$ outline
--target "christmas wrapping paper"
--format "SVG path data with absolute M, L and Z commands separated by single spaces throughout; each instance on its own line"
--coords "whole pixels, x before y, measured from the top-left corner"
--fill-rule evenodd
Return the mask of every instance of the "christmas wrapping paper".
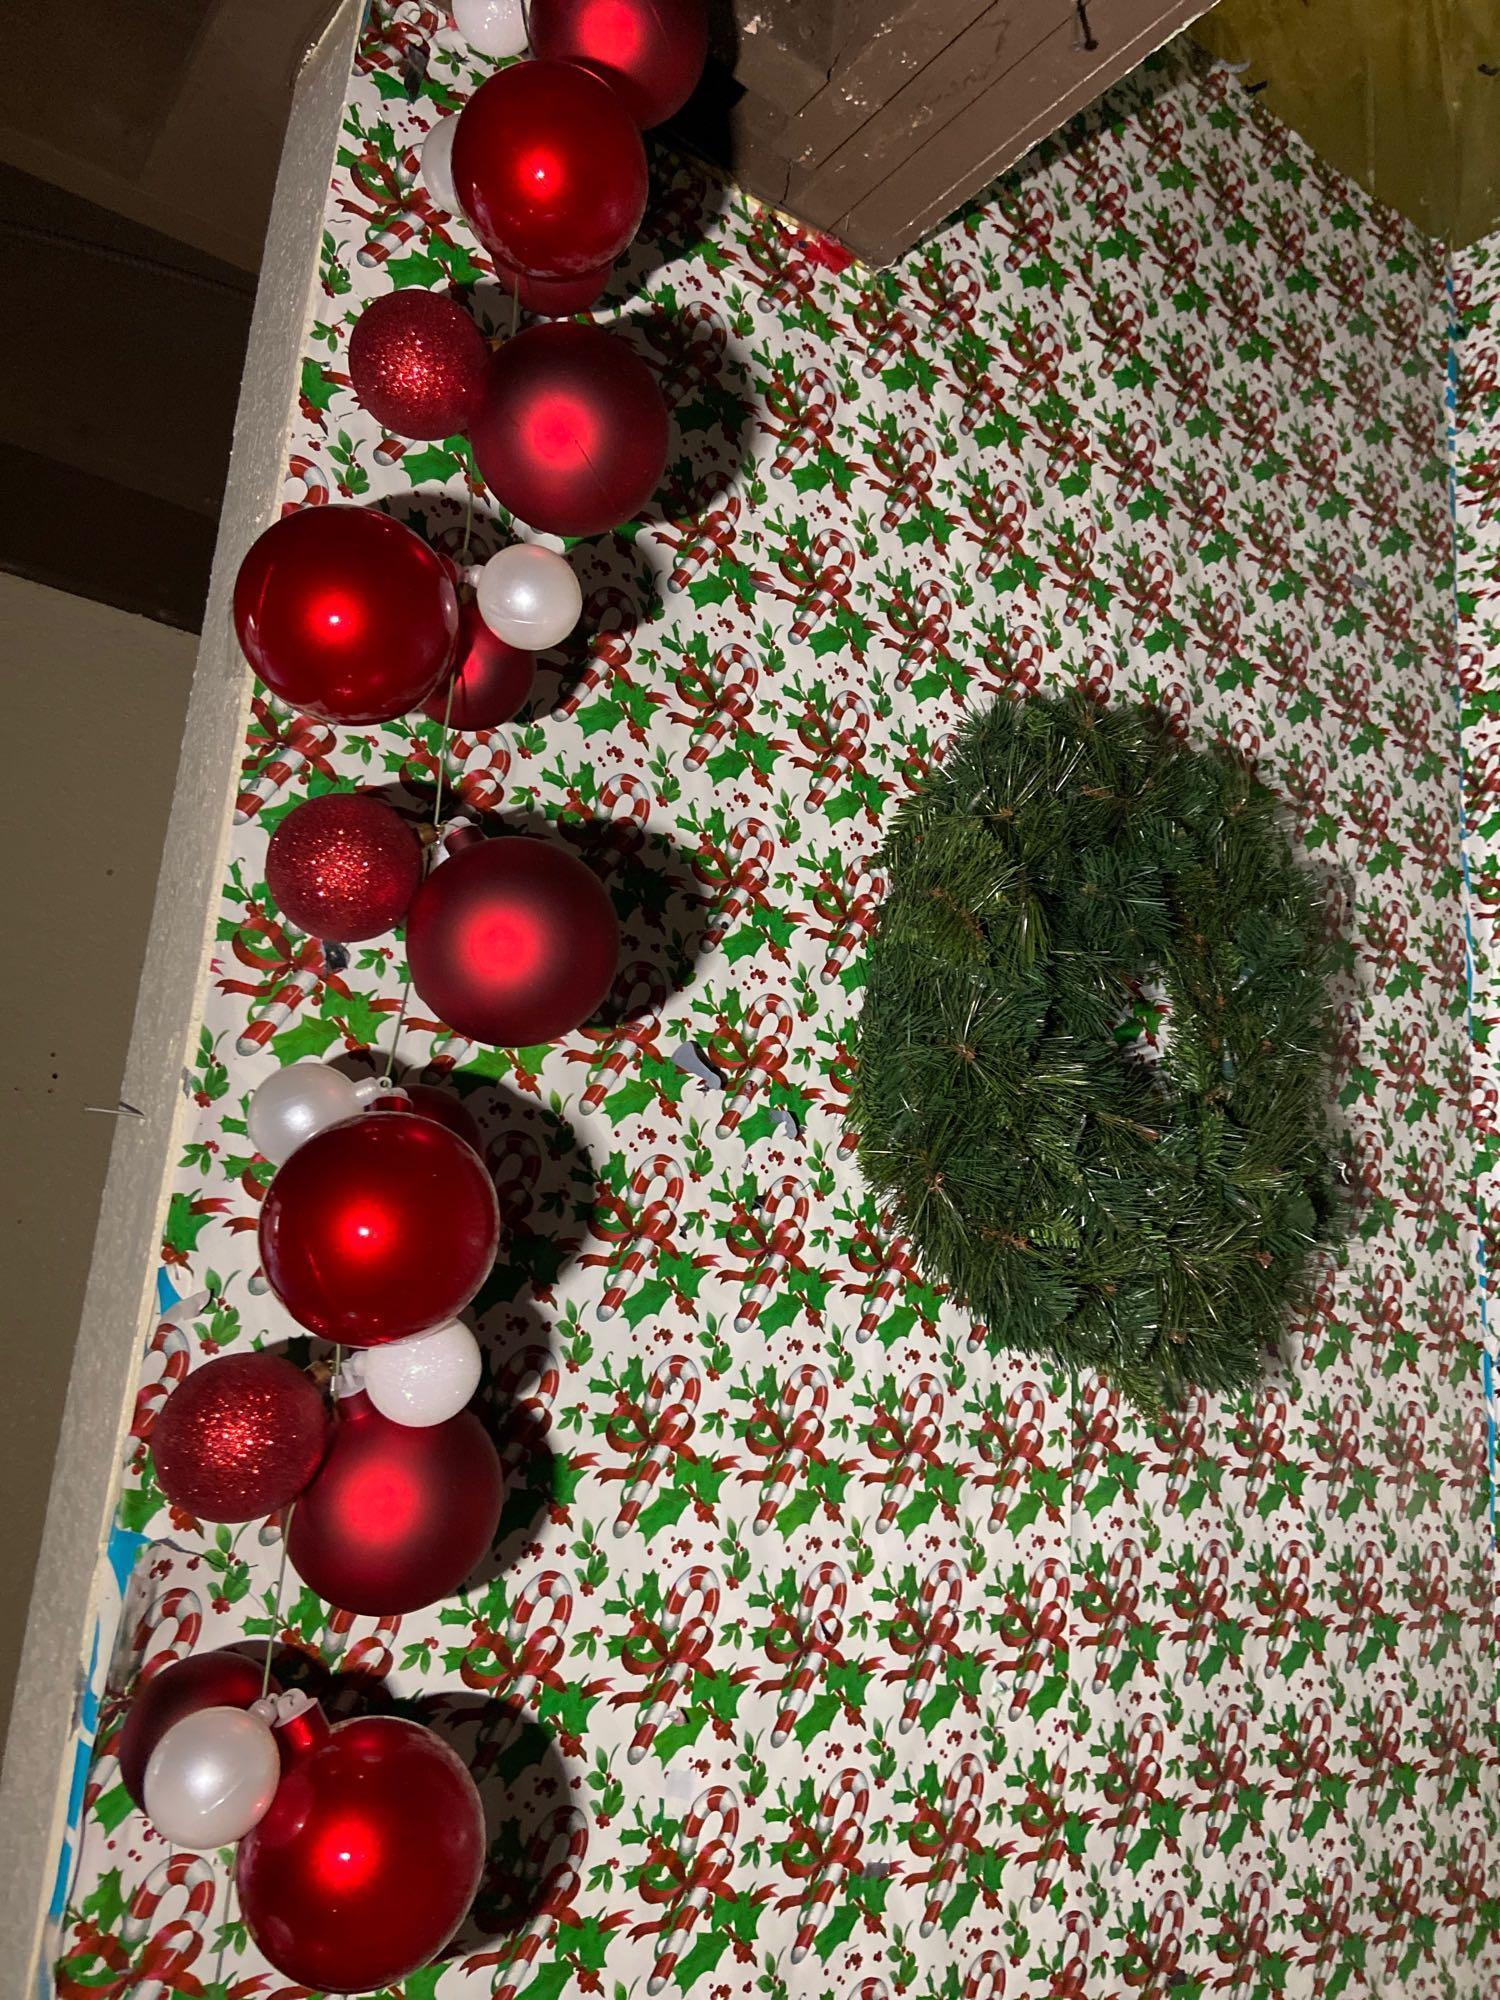
M 890 273 L 869 275 L 664 150 L 643 236 L 614 277 L 604 312 L 658 368 L 677 426 L 658 511 L 576 552 L 586 616 L 517 724 L 451 737 L 421 719 L 343 731 L 256 701 L 190 1093 L 196 1110 L 164 1230 L 164 1317 L 148 1332 L 119 1525 L 143 1540 L 120 1620 L 56 1953 L 62 1994 L 287 1994 L 239 1926 L 225 1857 L 173 1856 L 128 1806 L 110 1748 L 123 1690 L 141 1666 L 270 1632 L 334 1674 L 329 1704 L 390 1703 L 444 1730 L 479 1775 L 496 1828 L 492 1873 L 451 1958 L 405 1982 L 407 1995 L 701 1994 L 865 2000 L 1500 1993 L 1494 1632 L 1479 1323 L 1471 1277 L 1469 1079 L 1443 366 L 1449 312 L 1438 253 L 1316 161 L 1216 68 L 1177 44 Z M 1153 699 L 1192 740 L 1231 745 L 1283 795 L 1341 936 L 1335 1093 L 1354 1183 L 1350 1236 L 1257 1392 L 1142 1422 L 1106 1386 L 1000 1350 L 927 1284 L 862 1187 L 843 1110 L 886 812 L 937 759 L 968 706 L 1077 682 L 1109 701 Z M 299 798 L 341 784 L 384 785 L 417 820 L 439 772 L 461 811 L 555 825 L 607 876 L 626 934 L 613 1024 L 519 1052 L 463 1043 L 414 1003 L 399 1026 L 398 1074 L 448 1081 L 479 1120 L 512 1230 L 480 1304 L 487 1412 L 513 1480 L 496 1561 L 465 1597 L 382 1621 L 333 1612 L 280 1570 L 278 1524 L 216 1530 L 173 1513 L 152 1482 L 149 1428 L 172 1384 L 209 1353 L 297 1334 L 257 1273 L 254 1225 L 267 1172 L 245 1139 L 245 1096 L 281 1062 L 390 1048 L 405 971 L 399 936 L 327 950 L 286 927 L 262 886 L 267 836 Z M 343 355 L 361 303 L 394 285 L 459 285 L 492 332 L 512 317 L 462 224 L 432 212 L 414 178 L 414 146 L 483 74 L 430 9 L 375 10 L 350 83 L 283 501 L 377 503 L 474 561 L 508 537 L 463 448 L 384 438 L 349 395 Z M 1168 1034 L 1145 993 L 1124 1035 Z

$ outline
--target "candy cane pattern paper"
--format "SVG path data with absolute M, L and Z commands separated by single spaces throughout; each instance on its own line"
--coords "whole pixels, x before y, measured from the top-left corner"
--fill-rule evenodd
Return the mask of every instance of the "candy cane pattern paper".
M 150 1331 L 119 1516 L 147 1539 L 105 1709 L 58 1947 L 62 1994 L 284 1993 L 235 1918 L 227 1861 L 175 1858 L 131 1809 L 109 1760 L 129 1677 L 197 1649 L 271 1635 L 335 1706 L 382 1701 L 444 1730 L 506 1812 L 481 1897 L 451 1956 L 406 1993 L 973 2000 L 1380 1995 L 1491 2000 L 1500 1988 L 1494 1618 L 1479 1339 L 1468 1244 L 1472 1159 L 1442 360 L 1449 316 L 1438 252 L 1312 157 L 1217 68 L 1178 43 L 889 272 L 869 274 L 663 147 L 646 225 L 600 311 L 659 371 L 676 427 L 658 507 L 621 533 L 575 548 L 585 615 L 517 723 L 450 735 L 422 717 L 340 730 L 256 698 L 162 1263 L 189 1306 Z M 877 856 L 889 811 L 937 762 L 969 707 L 1075 684 L 1107 702 L 1150 700 L 1191 740 L 1230 745 L 1274 786 L 1326 889 L 1340 956 L 1334 1090 L 1351 1180 L 1351 1230 L 1257 1389 L 1142 1421 L 1106 1385 L 1005 1350 L 929 1282 L 860 1179 L 845 1113 L 865 950 L 886 888 Z M 510 1481 L 497 1563 L 462 1597 L 385 1621 L 334 1614 L 290 1575 L 278 1603 L 279 1523 L 215 1530 L 173 1512 L 152 1481 L 150 1427 L 170 1385 L 211 1354 L 296 1335 L 256 1268 L 255 1223 L 268 1172 L 245 1138 L 245 1098 L 279 1064 L 391 1047 L 403 1074 L 448 1085 L 476 1117 L 511 1227 L 478 1309 L 491 1422 Z M 440 769 L 457 808 L 572 837 L 610 885 L 625 936 L 612 1007 L 548 1049 L 485 1049 L 401 1001 L 401 937 L 331 949 L 292 930 L 264 889 L 266 840 L 297 800 L 342 785 L 380 785 L 418 820 Z M 348 391 L 346 341 L 362 304 L 396 286 L 455 287 L 496 335 L 511 309 L 464 224 L 435 210 L 415 174 L 420 139 L 484 74 L 433 8 L 374 6 L 350 83 L 282 495 L 286 509 L 353 499 L 409 520 L 454 559 L 481 560 L 510 536 L 460 441 L 416 446 L 382 435 Z M 1132 1032 L 1170 1033 L 1144 992 Z

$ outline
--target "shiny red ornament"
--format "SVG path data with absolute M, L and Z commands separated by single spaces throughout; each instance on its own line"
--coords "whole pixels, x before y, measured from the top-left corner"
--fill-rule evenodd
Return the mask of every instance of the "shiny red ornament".
M 306 1374 L 281 1355 L 263 1351 L 221 1356 L 190 1373 L 166 1399 L 151 1430 L 150 1443 L 158 1484 L 172 1505 L 208 1522 L 237 1522 L 261 1518 L 299 1496 L 316 1470 L 327 1438 L 327 1415 L 322 1396 Z
M 481 390 L 489 350 L 482 332 L 462 306 L 440 293 L 406 287 L 371 300 L 354 326 L 347 351 L 350 383 L 358 401 L 384 428 L 408 439 L 441 440 L 465 431 Z
M 558 320 L 522 331 L 495 353 L 469 434 L 478 466 L 494 498 L 537 531 L 566 536 L 592 536 L 634 519 L 649 502 L 665 470 L 669 440 L 669 415 L 651 369 L 620 337 L 599 327 Z
M 530 60 L 494 74 L 474 93 L 460 114 L 453 144 L 453 178 L 464 212 L 487 247 L 510 270 L 542 278 L 568 278 L 611 264 L 634 236 L 644 213 L 648 183 L 644 147 L 623 101 L 599 77 L 571 63 Z
M 351 505 L 307 506 L 274 522 L 253 544 L 239 568 L 232 610 L 239 641 L 252 667 L 271 691 L 297 710 L 338 723 L 382 721 L 406 713 L 426 697 L 451 664 L 459 627 L 459 607 L 451 566 L 412 530 L 378 511 Z
M 531 0 L 529 19 L 531 48 L 537 57 L 575 61 L 600 75 L 620 94 L 637 125 L 646 129 L 667 119 L 685 103 L 701 78 L 708 52 L 707 0 Z
M 287 1530 L 288 1557 L 301 1579 L 330 1605 L 354 1613 L 382 1616 L 418 1610 L 457 1593 L 495 1541 L 505 1486 L 498 1452 L 478 1418 L 468 1409 L 435 1425 L 415 1428 L 390 1421 L 360 1392 L 342 1398 L 323 1466 L 292 1512 Z
M 265 880 L 278 909 L 293 924 L 314 938 L 350 942 L 374 937 L 401 922 L 422 876 L 422 846 L 415 832 L 385 801 L 364 793 L 329 793 L 301 802 L 278 825 L 269 842 L 265 864 Z
M 607 286 L 614 267 L 613 262 L 567 277 L 538 277 L 513 270 L 492 253 L 497 278 L 505 293 L 527 312 L 549 319 L 586 311 L 595 306 Z
M 361 1115 L 317 1133 L 298 1148 L 277 1171 L 262 1205 L 258 1235 L 262 1267 L 274 1293 L 297 1321 L 325 1339 L 356 1347 L 374 1346 L 425 1330 L 461 1313 L 486 1279 L 498 1248 L 499 1214 L 493 1183 L 473 1148 L 429 1118 L 393 1112 L 374 1116 Z
M 131 1701 L 116 1747 L 121 1782 L 137 1807 L 142 1807 L 144 1771 L 155 1745 L 172 1725 L 201 1709 L 211 1707 L 248 1708 L 263 1695 L 264 1661 L 231 1649 L 189 1655 L 166 1666 L 141 1682 Z M 269 1692 L 279 1693 L 279 1685 L 273 1678 Z
M 553 1041 L 581 1025 L 603 1003 L 617 970 L 619 931 L 613 905 L 599 877 L 568 849 L 549 839 L 505 837 L 464 846 L 435 868 L 418 893 L 407 918 L 407 952 L 413 986 L 426 1006 L 455 1032 L 492 1045 L 525 1046 Z
M 427 1728 L 399 1718 L 359 1716 L 331 1728 L 317 1706 L 277 1730 L 285 1771 L 269 1811 L 238 1845 L 235 1870 L 241 1910 L 256 1946 L 282 1977 L 319 1993 L 355 1994 L 392 1987 L 431 1961 L 458 1929 L 478 1889 L 486 1848 L 483 1808 L 473 1780 L 457 1755 Z
M 473 599 L 466 599 L 462 607 L 460 632 L 454 672 L 439 685 L 423 704 L 423 713 L 457 730 L 490 729 L 512 719 L 529 698 L 535 678 L 535 655 L 501 640 L 484 622 Z

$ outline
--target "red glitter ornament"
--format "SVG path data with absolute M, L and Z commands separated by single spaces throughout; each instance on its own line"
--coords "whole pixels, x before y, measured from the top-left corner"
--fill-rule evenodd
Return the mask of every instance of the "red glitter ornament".
M 350 1119 L 313 1135 L 278 1169 L 262 1205 L 258 1235 L 262 1266 L 273 1291 L 296 1320 L 325 1339 L 356 1347 L 373 1346 L 425 1330 L 461 1313 L 488 1275 L 498 1246 L 499 1212 L 493 1183 L 474 1150 L 429 1118 L 393 1112 Z
M 461 614 L 461 626 L 454 672 L 423 704 L 423 713 L 457 730 L 488 729 L 510 720 L 529 699 L 535 676 L 535 655 L 501 640 L 484 622 L 473 599 L 465 599 Z
M 635 518 L 650 500 L 665 470 L 669 439 L 669 414 L 651 370 L 622 339 L 600 327 L 560 321 L 523 330 L 494 354 L 470 435 L 478 467 L 495 498 L 536 530 L 566 536 L 592 536 Z
M 293 1510 L 287 1532 L 288 1558 L 301 1579 L 329 1603 L 350 1612 L 383 1616 L 417 1610 L 455 1593 L 485 1556 L 497 1532 L 504 1492 L 503 1474 L 496 1448 L 478 1418 L 468 1409 L 431 1426 L 415 1427 L 390 1421 L 360 1391 L 341 1398 L 329 1448 L 318 1475 Z
M 427 1007 L 456 1032 L 492 1045 L 525 1046 L 553 1041 L 582 1024 L 604 1001 L 617 969 L 619 934 L 615 910 L 601 881 L 582 861 L 554 840 L 506 837 L 463 845 L 431 873 L 418 892 L 407 918 L 407 949 L 413 985 Z
M 648 181 L 641 137 L 620 98 L 598 77 L 571 63 L 529 60 L 496 73 L 480 86 L 460 113 L 453 146 L 453 178 L 465 213 L 484 243 L 509 270 L 541 278 L 575 277 L 611 264 L 634 236 L 644 212 Z
M 323 1993 L 361 1993 L 393 1987 L 431 1961 L 458 1928 L 478 1889 L 486 1848 L 484 1814 L 476 1786 L 460 1759 L 429 1730 L 401 1718 L 358 1716 L 331 1728 L 317 1705 L 275 1730 L 285 1771 L 270 1809 L 238 1846 L 235 1866 L 240 1905 L 254 1943 L 279 1974 L 301 1987 Z
M 459 304 L 440 293 L 405 288 L 377 297 L 364 309 L 351 334 L 348 349 L 348 371 L 353 392 L 363 407 L 386 429 L 408 439 L 443 440 L 465 430 L 481 389 L 489 350 L 480 329 Z
M 269 840 L 264 877 L 276 904 L 287 919 L 312 937 L 344 943 L 373 937 L 400 923 L 416 891 L 422 872 L 422 845 L 412 829 L 384 800 L 362 793 L 331 793 L 303 801 L 282 820 Z
M 531 47 L 536 57 L 574 61 L 596 72 L 620 94 L 636 123 L 644 129 L 658 124 L 680 109 L 697 85 L 705 65 L 708 43 L 706 0 L 531 0 L 529 22 Z
M 255 671 L 274 694 L 301 712 L 341 723 L 380 721 L 405 713 L 424 699 L 451 664 L 459 627 L 459 606 L 450 565 L 407 526 L 373 510 L 350 505 L 307 506 L 274 522 L 254 543 L 241 564 L 235 587 L 233 613 L 240 644 Z
M 298 1497 L 316 1469 L 326 1441 L 327 1417 L 322 1397 L 307 1376 L 283 1356 L 265 1351 L 221 1356 L 190 1373 L 167 1398 L 152 1429 L 150 1442 L 158 1483 L 170 1503 L 204 1521 L 237 1522 L 260 1518 Z
M 147 1763 L 156 1744 L 172 1725 L 201 1709 L 211 1707 L 248 1708 L 263 1695 L 264 1661 L 232 1649 L 223 1649 L 175 1660 L 142 1681 L 132 1699 L 115 1749 L 122 1783 L 137 1808 L 143 1806 L 143 1781 Z M 278 1682 L 271 1680 L 269 1692 L 279 1692 Z

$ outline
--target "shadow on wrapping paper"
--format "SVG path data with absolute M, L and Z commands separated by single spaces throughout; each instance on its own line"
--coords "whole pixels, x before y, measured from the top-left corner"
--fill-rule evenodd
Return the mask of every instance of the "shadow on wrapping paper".
M 570 1830 L 568 1770 L 553 1729 L 524 1706 L 477 1692 L 456 1690 L 423 1696 L 400 1706 L 400 1712 L 432 1729 L 457 1753 L 475 1780 L 484 1810 L 487 1844 L 485 1869 L 476 1898 L 460 1930 L 441 1955 L 442 1960 L 471 1959 L 475 1970 L 503 1964 L 515 1934 L 535 1915 L 566 1865 Z

